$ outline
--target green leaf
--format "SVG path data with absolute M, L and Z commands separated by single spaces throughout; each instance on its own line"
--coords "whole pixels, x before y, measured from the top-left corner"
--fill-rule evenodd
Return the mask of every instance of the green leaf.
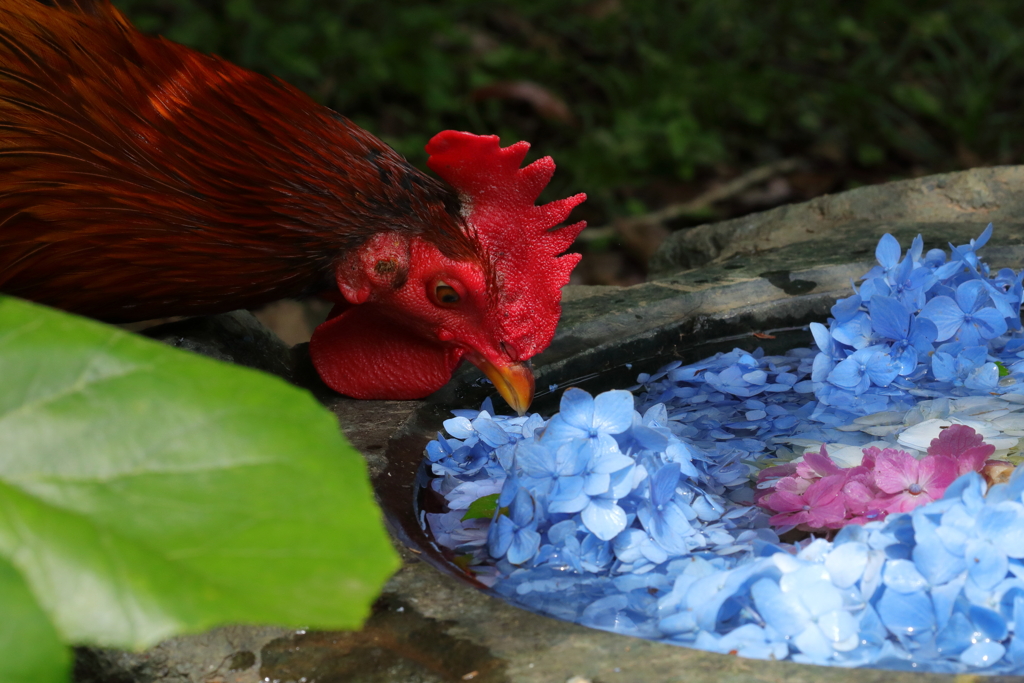
M 0 560 L 0 622 L 0 680 L 4 683 L 63 683 L 68 680 L 71 661 L 70 652 L 61 642 L 55 629 L 29 590 L 19 573 L 6 561 Z
M 463 521 L 471 519 L 485 518 L 489 519 L 493 517 L 497 506 L 497 502 L 500 494 L 496 493 L 479 498 L 471 503 L 462 519 Z
M 1011 373 L 1007 367 L 1003 363 L 999 361 L 995 361 L 995 365 L 997 366 L 998 371 L 998 375 L 1000 378 L 1005 377 L 1010 375 Z
M 399 566 L 372 496 L 363 459 L 341 436 L 334 417 L 304 392 L 274 377 L 176 350 L 120 330 L 10 298 L 0 299 L 0 556 L 17 569 L 65 642 L 139 649 L 178 632 L 198 631 L 222 623 L 261 623 L 334 629 L 359 627 L 384 580 Z

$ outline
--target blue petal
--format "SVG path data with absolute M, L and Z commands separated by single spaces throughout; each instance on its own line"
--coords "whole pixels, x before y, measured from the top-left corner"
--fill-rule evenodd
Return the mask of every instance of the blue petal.
M 977 628 L 982 632 L 984 636 L 992 640 L 1001 641 L 1007 637 L 1009 632 L 1008 625 L 1005 619 L 996 611 L 983 607 L 975 605 L 971 605 L 968 611 L 970 619 Z
M 834 548 L 825 559 L 825 567 L 829 572 L 833 584 L 841 588 L 846 588 L 855 584 L 861 577 L 867 564 L 868 554 L 868 548 L 866 544 L 859 542 L 848 542 Z
M 972 313 L 977 311 L 985 303 L 989 296 L 984 283 L 978 280 L 970 280 L 957 287 L 955 298 L 957 306 L 965 313 Z
M 851 356 L 838 364 L 828 375 L 828 381 L 840 387 L 850 389 L 857 393 L 864 391 L 870 385 L 870 381 L 866 374 L 866 371 L 859 359 Z
M 905 305 L 894 298 L 874 296 L 870 302 L 870 310 L 872 325 L 875 331 L 885 338 L 896 341 L 906 338 L 909 329 L 910 311 Z
M 964 381 L 964 386 L 969 389 L 984 392 L 991 392 L 998 386 L 999 376 L 999 371 L 995 363 L 988 363 L 983 366 L 972 371 Z
M 880 618 L 887 628 L 896 635 L 916 636 L 921 633 L 935 628 L 935 617 L 931 602 L 926 593 L 922 591 L 911 593 L 900 593 L 887 587 L 877 605 L 877 610 Z
M 939 653 L 945 657 L 955 656 L 964 651 L 979 634 L 964 614 L 958 612 L 952 616 L 941 630 L 936 640 L 936 646 Z
M 557 480 L 554 488 L 549 495 L 549 500 L 552 504 L 558 501 L 574 501 L 583 493 L 584 483 L 583 478 L 578 476 L 571 477 L 562 477 Z M 581 507 L 574 511 L 574 512 L 583 508 Z M 561 510 L 565 512 L 568 510 Z
M 535 514 L 535 503 L 533 497 L 528 490 L 521 487 L 510 508 L 510 516 L 514 524 L 518 527 L 525 527 L 533 522 Z
M 680 466 L 676 463 L 669 463 L 660 468 L 653 476 L 650 483 L 652 504 L 656 507 L 661 506 L 669 502 L 674 495 L 680 476 Z
M 862 296 L 855 295 L 842 299 L 837 300 L 830 310 L 836 321 L 840 323 L 848 321 L 857 314 L 862 304 Z M 819 345 L 820 350 L 825 349 Z M 816 335 L 815 339 L 818 339 Z
M 635 463 L 634 459 L 620 452 L 614 438 L 606 434 L 599 434 L 596 438 L 588 440 L 592 453 L 589 465 L 589 470 L 594 473 L 605 474 L 618 471 Z
M 975 644 L 965 650 L 960 656 L 960 661 L 970 666 L 981 668 L 985 668 L 994 664 L 1000 660 L 1006 652 L 1006 648 L 1002 644 L 988 641 Z
M 920 317 L 916 317 L 912 319 L 910 327 L 910 341 L 918 351 L 927 352 L 931 351 L 937 338 L 938 332 L 935 323 L 926 318 Z
M 932 601 L 939 629 L 945 628 L 950 619 L 954 606 L 960 595 L 967 578 L 965 572 L 945 584 L 933 586 L 931 590 Z
M 888 587 L 900 593 L 910 593 L 928 588 L 928 582 L 911 561 L 907 560 L 892 560 L 887 562 L 883 571 L 883 583 Z
M 558 499 L 551 500 L 548 506 L 549 513 L 566 513 L 571 514 L 582 511 L 590 502 L 591 497 L 584 492 L 581 492 L 572 498 L 564 500 Z
M 992 339 L 1005 333 L 1008 329 L 1004 316 L 994 308 L 983 308 L 974 312 L 971 317 L 973 323 L 977 326 L 980 336 L 984 339 Z
M 907 255 L 909 259 L 915 262 L 919 262 L 921 260 L 921 256 L 923 252 L 923 238 L 921 234 L 918 234 L 914 239 Z
M 818 353 L 813 360 L 811 379 L 814 382 L 825 382 L 829 374 L 835 365 L 835 360 L 830 356 L 824 353 Z
M 626 527 L 627 519 L 625 511 L 612 500 L 608 499 L 594 498 L 581 514 L 582 523 L 601 540 L 608 541 L 612 539 Z
M 971 579 L 983 590 L 991 590 L 1006 577 L 1008 570 L 1008 562 L 1006 554 L 985 540 L 969 540 L 965 547 L 965 559 Z
M 612 544 L 615 555 L 619 560 L 630 565 L 638 560 L 643 556 L 640 549 L 643 542 L 647 539 L 647 535 L 641 529 L 628 529 L 616 536 Z
M 833 651 L 831 644 L 818 627 L 812 624 L 794 637 L 793 644 L 805 655 L 813 662 L 819 664 L 824 664 L 831 658 Z
M 900 373 L 900 366 L 889 356 L 881 352 L 877 352 L 870 357 L 866 365 L 866 371 L 870 380 L 875 386 L 882 387 L 887 387 Z M 914 355 L 916 360 L 916 352 Z
M 692 535 L 692 528 L 688 519 L 681 506 L 675 503 L 671 503 L 660 513 L 660 520 L 664 524 L 658 523 L 654 524 L 658 540 L 669 551 L 680 554 L 686 552 L 690 549 L 683 537 Z M 670 534 L 663 533 L 662 526 L 673 533 Z
M 966 567 L 962 558 L 949 552 L 945 547 L 937 533 L 935 525 L 927 519 L 924 514 L 915 512 L 913 516 L 913 526 L 917 542 L 912 552 L 914 562 L 920 572 L 933 585 L 945 584 L 962 572 Z
M 879 241 L 875 253 L 876 258 L 881 265 L 887 270 L 892 268 L 898 263 L 901 253 L 901 248 L 897 239 L 887 232 Z
M 802 632 L 808 625 L 810 621 L 810 616 L 795 595 L 783 593 L 775 581 L 765 578 L 757 581 L 751 588 L 751 595 L 758 611 L 767 624 L 784 636 L 794 636 Z
M 936 279 L 940 281 L 945 281 L 958 273 L 964 269 L 962 262 L 954 260 L 937 267 L 934 273 Z
M 610 475 L 608 494 L 615 499 L 620 499 L 626 497 L 633 488 L 635 469 L 635 465 L 631 463 L 630 465 Z
M 587 496 L 597 496 L 606 493 L 609 489 L 611 485 L 611 475 L 607 474 L 591 473 L 585 476 L 584 491 Z
M 514 465 L 522 469 L 524 474 L 534 478 L 551 476 L 555 469 L 555 454 L 542 444 L 522 441 L 515 446 L 515 456 Z
M 833 344 L 832 337 L 828 329 L 824 325 L 814 322 L 809 324 L 809 327 L 816 345 L 820 351 L 830 354 Z
M 994 505 L 988 505 L 978 514 L 978 529 L 981 535 L 992 540 L 1008 557 L 1017 558 L 1024 558 L 1024 506 L 1016 502 L 1004 501 Z
M 454 417 L 443 422 L 444 429 L 453 437 L 459 439 L 467 439 L 475 434 L 470 420 L 464 417 Z
M 888 296 L 892 291 L 886 281 L 881 277 L 874 277 L 866 280 L 861 286 L 859 294 L 865 299 L 869 300 L 874 296 Z
M 978 238 L 971 242 L 973 249 L 976 251 L 984 246 L 990 239 L 993 233 L 993 223 L 990 222 Z
M 577 529 L 576 523 L 572 520 L 564 520 L 564 521 L 554 524 L 549 528 L 547 534 L 549 539 L 553 544 L 560 545 L 568 538 L 575 536 Z
M 848 612 L 844 610 L 835 610 L 821 616 L 818 620 L 818 627 L 827 639 L 833 643 L 838 644 L 848 640 L 857 633 L 857 620 Z
M 932 372 L 936 380 L 943 382 L 948 382 L 953 381 L 957 378 L 955 358 L 948 354 L 941 352 L 936 352 L 932 357 Z
M 848 346 L 859 349 L 870 344 L 871 331 L 871 321 L 867 313 L 860 312 L 848 321 L 842 323 L 834 324 L 831 331 L 834 339 Z
M 499 515 L 497 519 L 491 526 L 488 533 L 489 552 L 492 557 L 499 558 L 503 557 L 512 543 L 514 531 L 514 526 L 511 519 L 504 515 Z
M 572 387 L 563 392 L 560 404 L 560 413 L 549 423 L 548 430 L 552 426 L 556 419 L 560 419 L 568 425 L 587 432 L 592 428 L 593 424 L 595 408 L 595 401 L 589 393 L 576 387 Z
M 590 453 L 579 444 L 579 442 L 564 444 L 558 448 L 555 455 L 556 469 L 557 473 L 561 476 L 573 476 L 581 474 L 585 472 L 587 467 L 590 463 Z
M 589 437 L 589 428 L 581 428 L 567 422 L 562 413 L 559 413 L 552 417 L 545 427 L 541 435 L 541 442 L 556 444 L 569 440 L 585 438 Z
M 720 506 L 716 506 L 712 500 L 707 496 L 697 496 L 691 504 L 692 508 L 700 520 L 705 521 L 715 521 L 721 518 L 724 511 Z
M 512 564 L 517 565 L 527 562 L 533 558 L 537 553 L 539 549 L 541 537 L 537 532 L 527 529 L 522 529 L 515 533 L 507 553 L 506 559 Z
M 900 376 L 906 376 L 912 374 L 917 368 L 919 359 L 918 354 L 918 350 L 913 346 L 908 345 L 899 350 L 895 348 L 892 350 L 893 362 Z
M 660 564 L 664 562 L 669 558 L 669 554 L 663 546 L 658 541 L 648 538 L 639 546 L 644 559 L 653 564 Z
M 478 418 L 472 421 L 472 425 L 481 438 L 485 443 L 493 448 L 503 445 L 509 442 L 509 436 L 501 427 L 492 420 L 487 418 Z
M 919 316 L 931 320 L 936 326 L 937 334 L 936 341 L 944 341 L 953 337 L 959 329 L 963 322 L 964 314 L 955 301 L 946 296 L 936 296 L 928 302 L 921 311 Z
M 767 379 L 767 373 L 762 370 L 756 370 L 742 375 L 743 380 L 752 384 L 764 384 Z
M 618 434 L 624 432 L 631 427 L 633 419 L 634 405 L 633 395 L 628 391 L 620 390 L 612 390 L 600 394 L 594 399 L 593 416 L 593 427 L 606 434 Z
M 668 444 L 667 437 L 663 434 L 650 428 L 640 425 L 634 425 L 629 431 L 629 435 L 634 439 L 641 449 L 662 452 L 666 449 Z

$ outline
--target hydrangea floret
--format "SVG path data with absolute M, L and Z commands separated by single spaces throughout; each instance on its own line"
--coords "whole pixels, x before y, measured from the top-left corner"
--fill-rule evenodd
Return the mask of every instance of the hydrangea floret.
M 565 389 L 555 416 L 498 416 L 488 401 L 480 410 L 458 410 L 427 448 L 431 493 L 444 499 L 449 511 L 424 515 L 436 542 L 494 592 L 528 609 L 615 632 L 743 656 L 849 667 L 866 666 L 946 673 L 1024 674 L 1024 570 L 1024 474 L 1013 467 L 1024 430 L 1024 336 L 1021 332 L 1022 275 L 1005 269 L 993 274 L 977 253 L 991 236 L 991 226 L 969 244 L 925 252 L 920 236 L 904 254 L 893 236 L 883 236 L 876 251 L 877 262 L 849 297 L 836 302 L 829 321 L 809 325 L 814 348 L 794 348 L 780 355 L 738 349 L 689 364 L 677 361 L 640 376 L 636 387 L 592 395 L 578 388 Z
M 773 467 L 761 471 L 758 478 L 759 489 L 755 497 L 757 504 L 773 514 L 768 523 L 777 528 L 795 528 L 806 531 L 821 532 L 883 519 L 890 513 L 909 512 L 922 505 L 940 498 L 957 477 L 970 472 L 982 472 L 995 447 L 986 443 L 970 426 L 955 424 L 945 429 L 931 443 L 925 456 L 919 459 L 903 450 L 873 446 L 864 449 L 861 465 L 841 468 L 832 461 L 824 444 L 819 452 L 806 454 L 802 462 Z

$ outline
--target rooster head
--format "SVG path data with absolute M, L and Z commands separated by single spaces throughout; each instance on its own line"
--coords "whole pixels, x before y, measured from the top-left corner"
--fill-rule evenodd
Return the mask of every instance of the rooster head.
M 530 146 L 525 141 L 501 149 L 497 136 L 481 136 L 445 130 L 428 143 L 429 167 L 454 188 L 460 197 L 464 236 L 474 245 L 468 257 L 447 257 L 428 234 L 410 235 L 389 231 L 378 233 L 336 264 L 337 285 L 344 300 L 336 306 L 331 318 L 317 328 L 309 345 L 314 364 L 325 383 L 340 393 L 363 399 L 411 399 L 424 397 L 443 386 L 463 359 L 480 368 L 513 409 L 522 414 L 533 400 L 534 380 L 529 359 L 550 345 L 560 314 L 561 290 L 581 256 L 563 253 L 586 225 L 582 222 L 554 230 L 586 196 L 581 194 L 540 206 L 534 204 L 556 168 L 549 156 L 519 168 Z

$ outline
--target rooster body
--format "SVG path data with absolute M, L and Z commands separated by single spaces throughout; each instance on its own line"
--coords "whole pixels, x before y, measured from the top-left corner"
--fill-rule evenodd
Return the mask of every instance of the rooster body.
M 549 344 L 559 313 L 559 290 L 579 256 L 559 254 L 570 245 L 583 224 L 552 231 L 584 197 L 580 195 L 539 207 L 533 204 L 555 168 L 548 158 L 519 169 L 528 145 L 498 148 L 497 139 L 447 131 L 430 142 L 430 167 L 452 186 L 421 173 L 377 138 L 288 85 L 162 39 L 141 35 L 107 0 L 67 0 L 52 8 L 31 0 L 5 0 L 0 6 L 0 291 L 108 321 L 119 322 L 256 307 L 281 298 L 325 294 L 340 302 L 310 343 L 315 366 L 330 387 L 359 398 L 417 398 L 439 389 L 464 357 L 479 365 L 505 392 L 532 394 L 532 377 L 524 362 Z

